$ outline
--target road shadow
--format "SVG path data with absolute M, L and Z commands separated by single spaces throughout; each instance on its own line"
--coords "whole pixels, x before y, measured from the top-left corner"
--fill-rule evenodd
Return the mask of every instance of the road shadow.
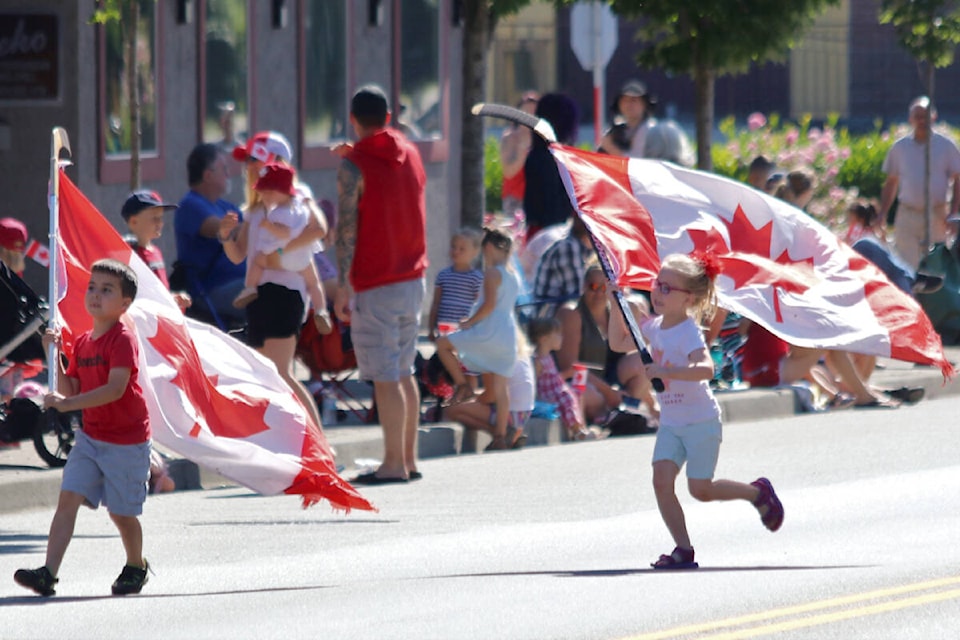
M 759 565 L 757 566 L 729 566 L 701 567 L 696 569 L 676 570 L 653 569 L 649 567 L 614 569 L 580 570 L 568 570 L 501 572 L 457 574 L 442 576 L 432 576 L 425 579 L 530 576 L 550 576 L 564 578 L 593 578 L 616 577 L 647 574 L 666 575 L 684 574 L 689 573 L 694 574 L 708 572 L 750 572 L 773 571 L 800 571 L 823 570 L 854 569 L 870 568 L 876 565 Z
M 46 534 L 24 534 L 0 532 L 0 555 L 14 555 L 30 553 L 41 553 L 45 551 L 48 537 Z M 101 535 L 74 535 L 71 539 L 107 539 L 120 537 L 117 534 L 105 534 Z
M 35 595 L 0 597 L 0 608 L 7 606 L 39 606 L 101 601 L 115 599 L 121 597 L 141 599 L 163 599 L 193 597 L 226 596 L 250 594 L 317 591 L 333 588 L 337 585 L 309 585 L 307 586 L 225 590 L 194 592 L 153 594 L 145 593 L 127 596 L 114 596 L 109 594 L 86 596 L 65 596 L 57 595 L 50 597 Z

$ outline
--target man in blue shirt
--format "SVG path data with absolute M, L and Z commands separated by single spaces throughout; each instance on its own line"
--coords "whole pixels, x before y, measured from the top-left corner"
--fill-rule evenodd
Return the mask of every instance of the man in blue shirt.
M 245 263 L 235 264 L 226 257 L 218 237 L 220 221 L 227 212 L 237 211 L 239 207 L 221 198 L 228 190 L 227 160 L 215 144 L 204 143 L 195 147 L 188 156 L 187 167 L 190 189 L 180 202 L 174 220 L 178 259 L 187 276 L 187 288 L 200 314 L 209 316 L 223 328 L 235 324 L 242 324 L 245 320 L 244 310 L 234 308 L 232 301 L 243 287 Z

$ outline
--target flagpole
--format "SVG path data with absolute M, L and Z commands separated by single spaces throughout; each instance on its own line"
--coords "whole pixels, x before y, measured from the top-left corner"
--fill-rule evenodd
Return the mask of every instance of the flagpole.
M 642 337 L 639 327 L 627 301 L 618 287 L 613 294 L 616 302 L 633 339 L 634 343 L 640 354 L 643 364 L 651 364 L 653 360 Z M 588 227 L 588 235 L 599 260 L 601 268 L 609 281 L 616 283 L 616 275 L 603 248 L 598 242 Z M 663 381 L 659 378 L 652 378 L 651 383 L 656 392 L 661 392 L 665 389 Z
M 48 326 L 53 327 L 59 326 L 58 309 L 58 280 L 59 258 L 57 249 L 59 234 L 59 173 L 61 164 L 60 155 L 62 150 L 66 149 L 68 155 L 72 155 L 68 135 L 65 129 L 61 127 L 54 127 L 52 131 L 51 142 L 50 175 L 48 185 L 49 231 L 48 244 L 50 248 L 48 302 L 50 309 Z M 59 364 L 59 352 L 57 344 L 51 343 L 48 348 L 47 358 L 48 360 L 49 386 L 52 391 L 57 391 Z

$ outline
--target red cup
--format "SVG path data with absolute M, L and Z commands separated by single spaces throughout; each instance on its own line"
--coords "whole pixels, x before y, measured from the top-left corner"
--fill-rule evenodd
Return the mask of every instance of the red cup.
M 581 394 L 585 391 L 587 381 L 588 369 L 586 365 L 579 363 L 574 363 L 573 366 L 574 371 L 571 383 L 572 388 L 577 392 Z
M 438 331 L 441 336 L 445 336 L 459 329 L 459 323 L 453 322 L 438 322 Z

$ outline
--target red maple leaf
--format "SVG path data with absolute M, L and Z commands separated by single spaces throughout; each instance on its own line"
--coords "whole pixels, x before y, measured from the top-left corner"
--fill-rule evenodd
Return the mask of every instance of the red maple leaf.
M 199 356 L 185 326 L 162 316 L 157 316 L 157 334 L 149 339 L 150 343 L 172 367 L 178 372 L 171 382 L 182 390 L 202 421 L 206 424 L 212 434 L 218 437 L 245 438 L 269 429 L 265 421 L 265 414 L 269 404 L 268 399 L 256 398 L 236 392 L 226 395 L 216 389 L 216 376 L 205 377 Z M 199 421 L 189 433 L 194 437 L 198 436 L 201 429 Z
M 730 251 L 759 255 L 765 257 L 770 257 L 773 226 L 772 219 L 762 226 L 758 228 L 754 226 L 738 203 L 733 219 L 729 222 L 722 220 L 729 230 L 730 244 Z

